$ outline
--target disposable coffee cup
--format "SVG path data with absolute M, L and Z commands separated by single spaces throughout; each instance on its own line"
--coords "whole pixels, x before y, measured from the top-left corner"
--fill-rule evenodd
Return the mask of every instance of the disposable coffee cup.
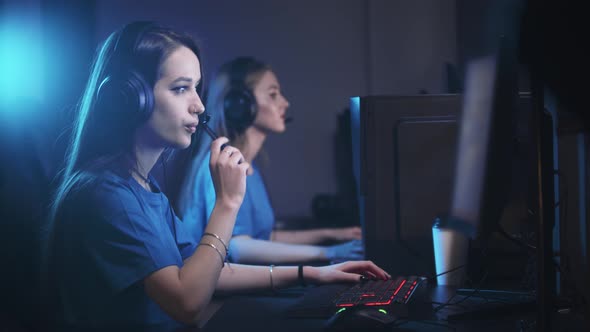
M 464 283 L 466 272 L 466 268 L 468 253 L 468 238 L 462 233 L 446 227 L 445 222 L 439 218 L 436 218 L 432 227 L 432 232 L 435 262 L 435 268 L 437 276 L 437 285 L 460 286 Z

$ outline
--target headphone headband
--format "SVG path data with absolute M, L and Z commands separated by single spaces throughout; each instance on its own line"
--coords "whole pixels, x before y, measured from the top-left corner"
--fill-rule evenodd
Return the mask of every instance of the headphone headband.
M 227 69 L 227 73 L 230 86 L 224 97 L 223 103 L 225 119 L 231 136 L 239 135 L 247 128 L 253 124 L 257 114 L 257 102 L 255 97 L 251 88 L 247 86 L 246 81 L 248 75 L 265 68 L 264 64 L 253 57 L 238 57 L 230 62 Z
M 266 67 L 264 64 L 253 57 L 245 57 L 239 57 L 231 61 L 227 72 L 230 80 L 230 84 L 235 85 L 242 85 L 246 86 L 246 80 L 248 75 L 254 72 L 262 70 Z

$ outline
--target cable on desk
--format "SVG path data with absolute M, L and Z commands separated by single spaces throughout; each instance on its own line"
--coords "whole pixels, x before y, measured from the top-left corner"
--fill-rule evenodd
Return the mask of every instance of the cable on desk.
M 450 303 L 446 305 L 449 306 L 457 306 L 463 309 L 466 309 L 467 307 L 463 305 L 459 304 Z M 429 304 L 436 305 L 443 305 L 446 303 L 444 302 L 430 301 L 432 302 L 428 302 Z
M 479 291 L 489 272 L 487 269 L 483 276 L 478 283 L 477 287 L 475 287 L 472 293 L 468 295 L 467 294 L 464 298 L 453 303 L 451 301 L 455 298 L 457 294 L 456 293 L 444 303 L 433 309 L 434 313 L 442 309 L 447 306 L 452 305 L 457 305 L 463 302 L 474 295 Z M 487 304 L 488 299 L 485 296 L 481 297 L 485 299 Z
M 434 280 L 439 276 L 455 271 L 462 268 L 466 268 L 467 264 L 463 264 L 458 266 L 440 273 L 438 274 L 432 275 L 429 277 L 427 277 L 428 282 L 429 281 Z
M 501 225 L 497 225 L 497 232 L 498 230 L 499 234 L 506 238 L 508 240 L 516 244 L 517 245 L 533 251 L 537 250 L 536 246 L 533 245 L 528 243 L 523 240 L 516 238 L 508 233 Z
M 402 319 L 395 321 L 393 324 L 394 327 L 399 327 L 410 322 L 418 323 L 422 324 L 429 325 L 437 326 L 449 329 L 449 330 L 456 331 L 455 327 L 449 325 L 449 324 L 436 321 L 424 320 L 417 320 Z

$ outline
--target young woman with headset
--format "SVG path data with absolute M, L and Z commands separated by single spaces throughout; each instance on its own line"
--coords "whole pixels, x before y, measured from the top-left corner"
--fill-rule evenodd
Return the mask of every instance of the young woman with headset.
M 324 267 L 287 267 L 231 265 L 226 263 L 229 242 L 237 213 L 244 196 L 248 163 L 237 148 L 230 146 L 220 149 L 228 138 L 219 138 L 211 144 L 209 165 L 217 197 L 209 222 L 203 232 L 190 234 L 177 217 L 150 171 L 167 149 L 183 149 L 190 145 L 204 107 L 199 96 L 202 74 L 199 50 L 191 38 L 148 22 L 135 22 L 111 34 L 98 50 L 78 111 L 70 148 L 47 228 L 46 289 L 56 312 L 51 315 L 56 321 L 74 329 L 92 327 L 127 327 L 175 322 L 193 324 L 215 292 L 231 292 L 247 290 L 267 290 L 294 285 L 300 282 L 327 283 L 359 280 L 359 274 L 387 278 L 388 274 L 370 262 L 350 262 Z
M 259 169 L 254 161 L 268 135 L 285 132 L 286 111 L 289 106 L 287 99 L 282 95 L 279 82 L 270 66 L 252 57 L 239 57 L 222 65 L 210 86 L 207 101 L 207 111 L 210 115 L 210 126 L 229 138 L 232 145 L 240 149 L 245 159 L 250 165 L 252 175 L 248 177 L 244 201 L 238 213 L 231 241 L 231 260 L 238 263 L 273 264 L 340 261 L 348 259 L 362 259 L 361 231 L 359 227 L 333 228 L 291 231 L 274 229 L 275 216 Z M 190 161 L 192 169 L 185 178 L 174 201 L 182 220 L 197 233 L 205 227 L 215 205 L 216 199 L 214 185 L 208 170 L 209 150 L 202 143 L 195 157 Z M 317 245 L 326 241 L 336 241 L 341 243 L 329 246 Z M 200 140 L 209 138 L 201 135 Z

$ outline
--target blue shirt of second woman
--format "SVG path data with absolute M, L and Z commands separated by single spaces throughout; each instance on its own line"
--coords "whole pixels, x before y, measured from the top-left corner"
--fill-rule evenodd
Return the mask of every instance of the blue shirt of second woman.
M 266 190 L 264 182 L 259 170 L 252 162 L 253 174 L 247 177 L 246 190 L 243 202 L 237 216 L 235 226 L 233 232 L 233 236 L 244 235 L 248 235 L 255 239 L 265 240 L 269 240 L 274 226 L 275 219 L 269 196 Z M 183 214 L 183 220 L 189 230 L 189 234 L 202 234 L 214 206 L 216 197 L 214 186 L 212 180 L 208 162 L 210 155 L 209 153 L 199 167 L 195 176 L 195 184 L 194 188 L 197 201 L 192 204 Z

